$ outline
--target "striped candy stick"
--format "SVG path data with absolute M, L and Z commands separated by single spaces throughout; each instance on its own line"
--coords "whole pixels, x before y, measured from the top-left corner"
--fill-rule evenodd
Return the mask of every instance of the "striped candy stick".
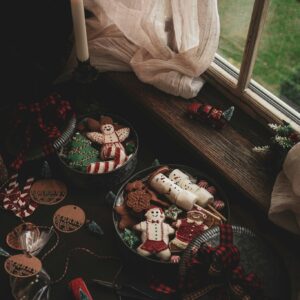
M 17 183 L 18 174 L 16 173 L 11 176 L 9 180 L 8 186 L 5 190 L 5 196 L 3 200 L 3 205 L 4 209 L 12 211 L 16 211 L 17 209 L 17 203 L 20 195 L 19 186 L 18 181 Z
M 24 187 L 18 201 L 18 206 L 21 208 L 25 207 L 28 203 L 30 199 L 30 197 L 29 192 L 32 185 L 34 181 L 34 179 L 35 178 L 31 177 L 27 179 Z
M 33 213 L 36 209 L 38 206 L 39 205 L 35 202 L 31 200 L 29 201 L 31 202 L 29 202 L 27 207 L 19 210 L 15 215 L 20 218 L 25 218 L 33 214 Z
M 16 212 L 16 216 L 20 218 L 24 218 L 29 216 L 32 215 L 38 206 L 38 204 L 32 200 L 31 200 L 29 192 L 32 185 L 34 181 L 34 178 L 32 177 L 30 178 L 28 178 L 24 187 L 21 195 L 18 202 L 19 209 L 17 213 Z
M 114 160 L 99 162 L 91 163 L 87 168 L 87 172 L 91 174 L 97 174 L 106 173 L 111 171 L 123 165 L 131 156 L 127 156 L 125 152 L 120 148 L 119 147 L 115 149 L 115 151 Z

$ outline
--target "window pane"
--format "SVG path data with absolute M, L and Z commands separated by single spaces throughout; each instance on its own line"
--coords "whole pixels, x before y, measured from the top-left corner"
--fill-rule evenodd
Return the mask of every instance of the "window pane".
M 300 1 L 292 0 L 271 0 L 267 18 L 259 48 L 258 56 L 256 62 L 253 73 L 253 79 L 263 86 L 268 90 L 289 104 L 293 106 L 299 111 L 300 101 Z
M 218 53 L 226 59 L 233 65 L 238 68 L 240 68 L 241 63 L 249 26 L 252 12 L 253 8 L 254 0 L 219 0 L 219 9 L 221 28 L 221 32 Z

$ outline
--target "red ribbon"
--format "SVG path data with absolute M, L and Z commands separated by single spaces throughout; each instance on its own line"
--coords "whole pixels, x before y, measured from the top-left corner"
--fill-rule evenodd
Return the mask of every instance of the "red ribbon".
M 40 102 L 31 103 L 31 104 L 18 103 L 15 120 L 14 129 L 20 137 L 24 137 L 22 148 L 22 149 L 11 165 L 12 168 L 16 170 L 20 169 L 24 162 L 26 157 L 26 155 L 31 146 L 35 147 L 38 145 L 42 147 L 42 150 L 45 156 L 46 156 L 54 152 L 53 145 L 54 140 L 61 136 L 61 129 L 65 124 L 66 122 L 73 114 L 69 101 L 64 100 L 58 95 L 51 95 Z
M 215 299 L 224 300 L 230 299 L 230 295 L 242 300 L 259 299 L 267 299 L 263 297 L 262 285 L 254 273 L 246 274 L 243 268 L 240 264 L 240 253 L 237 247 L 233 245 L 233 240 L 232 227 L 228 224 L 222 224 L 220 227 L 220 245 L 215 248 L 204 244 L 199 248 L 194 256 L 189 263 L 189 270 L 188 275 L 182 283 L 186 291 L 189 291 L 183 299 L 188 300 L 197 299 L 212 292 L 215 294 Z

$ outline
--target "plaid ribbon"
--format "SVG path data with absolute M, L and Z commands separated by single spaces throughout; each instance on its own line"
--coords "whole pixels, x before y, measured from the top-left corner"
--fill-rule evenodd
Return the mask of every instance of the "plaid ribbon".
M 220 244 L 216 248 L 204 244 L 199 248 L 188 264 L 188 273 L 187 277 L 181 280 L 181 285 L 186 292 L 183 300 L 193 300 L 198 299 L 203 296 L 212 293 L 214 294 L 214 299 L 223 300 L 227 300 L 232 298 L 244 300 L 257 299 L 266 299 L 263 295 L 262 286 L 259 280 L 254 273 L 246 274 L 242 266 L 240 266 L 240 254 L 238 248 L 233 245 L 233 235 L 231 225 L 223 223 L 220 227 Z
M 19 170 L 25 161 L 27 153 L 31 146 L 36 147 L 36 144 L 40 145 L 45 156 L 52 154 L 54 150 L 53 145 L 54 140 L 61 136 L 60 128 L 61 128 L 65 125 L 65 121 L 69 119 L 73 114 L 69 101 L 62 99 L 60 95 L 56 94 L 49 96 L 40 102 L 31 103 L 27 105 L 23 103 L 18 103 L 16 114 L 14 121 L 14 128 L 18 135 L 25 138 L 21 143 L 23 144 L 20 152 L 10 166 L 15 170 Z

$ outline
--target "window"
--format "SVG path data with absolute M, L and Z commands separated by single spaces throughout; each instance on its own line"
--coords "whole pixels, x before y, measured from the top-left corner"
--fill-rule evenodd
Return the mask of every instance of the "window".
M 257 57 L 253 72 L 253 79 L 264 86 L 268 90 L 292 106 L 300 112 L 300 22 L 300 2 L 293 0 L 281 1 L 283 0 L 271 0 L 267 17 L 260 43 Z
M 300 53 L 300 2 L 295 0 L 219 0 L 219 8 L 221 27 L 220 45 L 214 62 L 207 73 L 208 77 L 225 88 L 235 97 L 236 104 L 256 113 L 267 122 L 278 122 L 282 120 L 289 121 L 295 128 L 300 129 L 300 65 L 299 61 Z
M 253 7 L 254 0 L 219 0 L 219 8 L 221 31 L 218 53 L 230 63 L 236 67 L 240 68 L 242 60 L 245 45 Z

